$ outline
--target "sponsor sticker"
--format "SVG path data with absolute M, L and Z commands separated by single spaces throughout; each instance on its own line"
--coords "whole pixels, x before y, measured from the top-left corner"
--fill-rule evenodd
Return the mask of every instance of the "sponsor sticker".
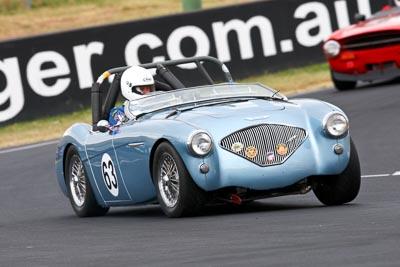
M 232 151 L 233 151 L 237 153 L 243 150 L 244 146 L 242 143 L 238 142 L 237 142 L 233 144 L 232 145 L 231 147 Z
M 258 152 L 257 148 L 253 146 L 248 146 L 250 147 L 247 147 L 245 151 L 245 155 L 249 158 L 253 159 L 254 158 L 257 156 Z
M 276 147 L 276 151 L 278 154 L 279 155 L 283 156 L 287 154 L 288 150 L 288 148 L 286 144 L 282 143 L 278 144 Z
M 275 157 L 275 156 L 273 152 L 267 152 L 267 161 L 270 163 L 274 161 Z

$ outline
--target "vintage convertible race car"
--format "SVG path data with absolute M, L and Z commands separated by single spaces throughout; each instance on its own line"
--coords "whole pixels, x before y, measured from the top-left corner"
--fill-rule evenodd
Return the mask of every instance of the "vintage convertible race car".
M 124 108 L 129 120 L 115 127 L 108 124 L 109 111 L 116 103 L 120 89 L 120 75 L 127 67 L 115 68 L 104 73 L 92 87 L 92 109 L 93 125 L 78 123 L 70 127 L 59 142 L 56 159 L 57 179 L 63 193 L 69 198 L 73 208 L 78 216 L 97 216 L 106 214 L 111 206 L 154 204 L 159 203 L 164 213 L 170 217 L 181 217 L 195 214 L 208 204 L 228 202 L 238 204 L 258 199 L 295 194 L 304 194 L 312 190 L 324 205 L 339 205 L 352 201 L 358 194 L 361 180 L 359 160 L 355 146 L 349 134 L 349 122 L 344 112 L 332 104 L 312 99 L 289 99 L 280 93 L 259 83 L 249 84 L 234 83 L 226 66 L 214 57 L 195 57 L 186 59 L 144 64 L 140 66 L 157 72 L 156 86 L 157 91 L 140 99 L 126 103 Z M 170 70 L 180 64 L 196 64 L 197 70 L 209 85 L 188 87 Z M 216 84 L 203 65 L 212 63 L 223 75 L 226 82 Z M 102 101 L 100 85 L 111 74 L 115 75 L 107 93 L 107 97 Z
M 331 34 L 324 43 L 323 49 L 330 66 L 332 80 L 336 88 L 340 90 L 346 90 L 354 88 L 358 81 L 370 81 L 400 77 L 400 7 L 396 5 L 400 5 L 400 0 L 392 7 L 388 5 L 365 21 L 365 16 L 356 13 L 356 19 L 358 23 L 338 30 Z

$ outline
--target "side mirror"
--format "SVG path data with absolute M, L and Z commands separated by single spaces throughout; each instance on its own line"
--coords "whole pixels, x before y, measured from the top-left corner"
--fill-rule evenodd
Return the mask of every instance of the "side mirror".
M 358 23 L 366 20 L 366 16 L 362 14 L 357 13 L 354 15 L 354 19 L 356 23 Z
M 104 132 L 103 133 L 108 131 L 110 127 L 110 125 L 108 121 L 106 120 L 101 120 L 97 123 L 97 127 L 100 132 Z

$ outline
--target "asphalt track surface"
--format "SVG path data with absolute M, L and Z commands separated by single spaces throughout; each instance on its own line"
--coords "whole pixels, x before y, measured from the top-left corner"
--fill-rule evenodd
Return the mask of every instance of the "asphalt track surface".
M 339 92 L 333 89 L 310 93 L 300 97 L 312 97 L 328 101 L 339 106 L 348 114 L 351 124 L 351 133 L 358 150 L 362 171 L 362 186 L 358 198 L 350 204 L 334 207 L 324 207 L 311 192 L 307 195 L 283 197 L 258 201 L 245 206 L 223 206 L 211 207 L 201 216 L 191 218 L 167 219 L 157 205 L 149 206 L 111 209 L 107 216 L 98 218 L 79 218 L 75 216 L 67 199 L 61 194 L 55 179 L 55 143 L 45 144 L 19 150 L 0 150 L 0 266 L 180 266 L 184 265 L 199 266 L 400 266 L 400 166 L 399 162 L 400 156 L 400 85 L 392 83 L 369 86 L 346 92 Z

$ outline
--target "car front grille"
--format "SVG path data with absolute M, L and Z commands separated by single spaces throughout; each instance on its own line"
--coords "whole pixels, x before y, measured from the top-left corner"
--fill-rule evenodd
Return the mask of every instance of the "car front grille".
M 220 143 L 221 147 L 250 161 L 263 167 L 280 164 L 290 157 L 306 139 L 307 134 L 305 130 L 301 128 L 290 126 L 275 124 L 262 124 L 239 130 L 223 138 Z
M 400 32 L 383 32 L 379 33 L 372 34 L 359 36 L 353 39 L 345 40 L 344 43 L 343 49 L 350 50 L 354 50 L 371 49 L 384 47 L 389 46 L 400 45 Z

